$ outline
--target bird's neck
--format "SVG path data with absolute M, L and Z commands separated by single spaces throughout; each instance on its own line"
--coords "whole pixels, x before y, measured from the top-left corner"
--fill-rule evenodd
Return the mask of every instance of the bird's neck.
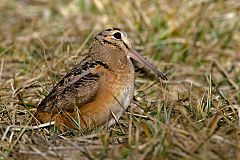
M 129 67 L 132 68 L 132 64 L 130 59 L 128 58 L 126 53 L 124 53 L 124 50 L 117 47 L 111 44 L 103 43 L 100 42 L 96 40 L 92 43 L 92 45 L 89 52 L 93 60 L 96 60 L 101 61 L 108 65 L 110 69 L 114 71 L 114 70 L 119 71 L 129 70 Z

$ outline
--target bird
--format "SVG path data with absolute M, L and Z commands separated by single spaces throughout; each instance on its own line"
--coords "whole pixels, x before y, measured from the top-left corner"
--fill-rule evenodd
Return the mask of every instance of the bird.
M 55 122 L 55 126 L 61 130 L 72 129 L 82 130 L 87 129 L 92 129 L 95 127 L 105 125 L 109 127 L 116 123 L 124 113 L 130 104 L 133 97 L 134 89 L 134 67 L 131 58 L 143 64 L 146 68 L 151 69 L 163 80 L 167 80 L 167 77 L 138 53 L 133 47 L 130 37 L 123 29 L 117 28 L 109 28 L 111 29 L 106 29 L 96 35 L 91 44 L 89 50 L 88 55 L 74 67 L 55 85 L 50 93 L 41 101 L 37 107 L 37 111 L 34 116 L 41 123 L 45 123 L 53 121 Z

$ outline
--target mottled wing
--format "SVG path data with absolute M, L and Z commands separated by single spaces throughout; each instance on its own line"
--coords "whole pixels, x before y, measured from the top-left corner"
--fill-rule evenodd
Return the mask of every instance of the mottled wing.
M 101 63 L 95 62 L 82 62 L 84 63 L 78 65 L 72 69 L 69 73 L 65 75 L 53 89 L 38 106 L 37 110 L 39 111 L 37 112 L 46 112 L 57 113 L 62 110 L 69 112 L 73 112 L 75 108 L 75 107 L 79 107 L 83 105 L 93 101 L 95 99 L 97 92 L 98 94 L 100 79 L 100 73 L 96 72 L 96 68 L 99 68 L 99 66 L 104 68 L 104 66 L 101 66 Z

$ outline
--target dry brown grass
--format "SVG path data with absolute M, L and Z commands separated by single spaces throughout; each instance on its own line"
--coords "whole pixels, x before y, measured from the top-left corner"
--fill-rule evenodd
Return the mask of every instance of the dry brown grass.
M 240 2 L 236 0 L 201 0 L 197 1 L 187 0 L 168 1 L 164 0 L 133 0 L 129 1 L 87 0 L 70 1 L 24 0 L 15 1 L 1 0 L 0 7 L 0 111 L 1 117 L 0 126 L 1 142 L 0 159 L 196 159 L 200 160 L 211 159 L 240 159 L 240 124 L 239 119 L 240 105 Z M 87 52 L 93 34 L 106 28 L 115 26 L 123 28 L 129 32 L 138 50 L 144 50 L 144 54 L 154 60 L 154 64 L 160 69 L 167 73 L 169 81 L 160 81 L 152 74 L 143 69 L 141 65 L 136 64 L 136 90 L 134 99 L 120 123 L 107 130 L 100 127 L 88 133 L 82 133 L 74 131 L 62 133 L 52 126 L 34 130 L 30 121 L 38 103 L 51 89 L 54 84 L 73 66 L 80 61 Z

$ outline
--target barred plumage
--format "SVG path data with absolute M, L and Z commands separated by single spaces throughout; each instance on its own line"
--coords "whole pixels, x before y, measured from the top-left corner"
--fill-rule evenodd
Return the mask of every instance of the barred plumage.
M 38 106 L 35 116 L 40 122 L 47 122 L 55 120 L 57 127 L 63 130 L 67 128 L 72 128 L 76 129 L 83 128 L 91 128 L 98 125 L 105 124 L 110 119 L 108 126 L 115 124 L 115 119 L 111 116 L 115 115 L 115 118 L 119 119 L 129 105 L 133 96 L 134 82 L 134 69 L 131 61 L 129 57 L 133 58 L 150 68 L 162 78 L 167 79 L 164 75 L 150 64 L 133 49 L 131 42 L 126 32 L 118 28 L 111 28 L 113 29 L 108 29 L 96 35 L 89 51 L 89 55 L 85 58 L 60 80 L 58 84 L 53 89 Z

